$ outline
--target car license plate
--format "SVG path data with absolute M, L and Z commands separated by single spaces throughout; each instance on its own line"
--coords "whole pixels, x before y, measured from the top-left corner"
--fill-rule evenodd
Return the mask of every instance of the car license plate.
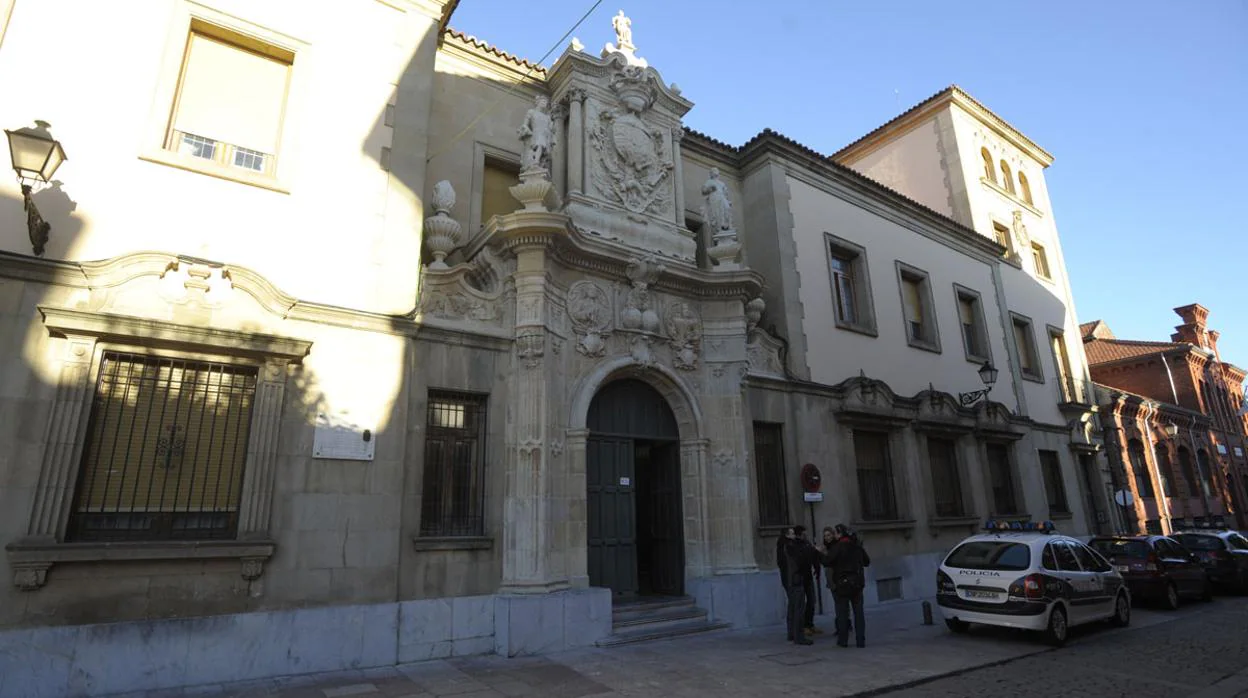
M 1116 565 L 1116 570 L 1120 573 L 1127 573 L 1129 570 L 1129 566 L 1123 565 L 1118 565 L 1117 567 Z
M 999 596 L 996 592 L 988 591 L 970 590 L 966 590 L 967 598 L 978 599 L 995 599 Z

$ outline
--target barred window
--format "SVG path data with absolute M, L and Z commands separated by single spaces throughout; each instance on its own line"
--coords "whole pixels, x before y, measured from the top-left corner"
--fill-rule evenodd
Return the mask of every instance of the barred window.
M 888 434 L 883 432 L 855 430 L 853 434 L 859 494 L 863 520 L 894 520 L 899 518 L 888 445 Z
M 257 370 L 253 367 L 111 352 L 103 355 L 89 419 L 88 434 L 66 538 L 81 541 L 232 539 L 236 534 Z
M 484 536 L 484 459 L 487 395 L 429 390 L 421 520 L 421 536 Z
M 1059 456 L 1056 451 L 1048 450 L 1040 450 L 1038 454 L 1042 472 L 1050 513 L 1059 513 L 1063 514 L 1070 513 L 1064 482 L 1061 471 Z
M 930 464 L 936 517 L 959 517 L 965 514 L 958 467 L 955 442 L 950 439 L 931 437 L 928 441 L 928 452 Z
M 788 503 L 785 488 L 785 472 L 782 441 L 782 424 L 754 422 L 755 464 L 759 503 L 759 526 L 783 526 L 789 524 Z
M 986 447 L 988 466 L 993 508 L 993 514 L 1000 515 L 1013 515 L 1019 513 L 1008 446 L 1000 443 L 989 443 Z

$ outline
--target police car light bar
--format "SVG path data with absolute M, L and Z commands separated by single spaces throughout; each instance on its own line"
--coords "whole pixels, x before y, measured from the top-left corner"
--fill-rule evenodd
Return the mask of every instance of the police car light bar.
M 995 532 L 1035 532 L 1050 533 L 1054 532 L 1056 527 L 1052 521 L 1036 522 L 1004 521 L 988 520 L 984 526 L 984 531 Z

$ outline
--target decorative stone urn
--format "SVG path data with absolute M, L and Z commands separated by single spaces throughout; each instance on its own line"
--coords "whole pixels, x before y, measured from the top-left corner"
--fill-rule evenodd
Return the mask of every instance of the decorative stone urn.
M 424 233 L 425 243 L 434 257 L 434 261 L 428 266 L 432 269 L 447 269 L 448 265 L 444 261 L 446 256 L 460 245 L 461 226 L 459 222 L 449 216 L 449 212 L 457 202 L 455 192 L 448 180 L 442 180 L 435 184 L 431 202 L 436 214 L 425 220 Z

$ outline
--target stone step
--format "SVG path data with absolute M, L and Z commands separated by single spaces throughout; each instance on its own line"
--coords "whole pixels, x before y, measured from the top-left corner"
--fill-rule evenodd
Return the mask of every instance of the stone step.
M 609 647 L 644 642 L 669 639 L 703 633 L 728 628 L 731 624 L 724 622 L 710 622 L 703 618 L 657 628 L 647 625 L 642 625 L 618 632 L 597 642 L 598 647 Z
M 705 620 L 707 615 L 706 611 L 692 606 L 677 606 L 644 612 L 634 612 L 630 614 L 613 615 L 613 632 L 644 626 L 657 629 L 694 620 Z
M 612 612 L 613 622 L 618 622 L 662 614 L 676 610 L 686 610 L 695 608 L 694 601 L 691 597 L 675 597 L 668 599 L 613 604 Z

